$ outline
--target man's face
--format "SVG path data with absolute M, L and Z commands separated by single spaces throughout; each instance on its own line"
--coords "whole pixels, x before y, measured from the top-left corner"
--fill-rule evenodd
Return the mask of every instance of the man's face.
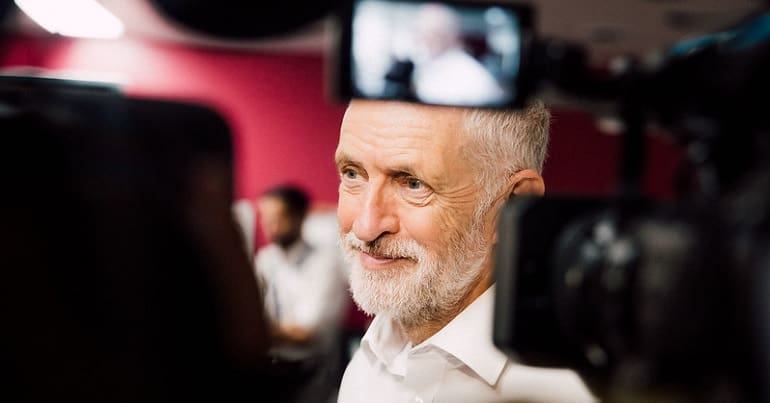
M 292 218 L 288 213 L 285 202 L 279 197 L 266 196 L 260 199 L 258 203 L 258 209 L 260 217 L 260 222 L 263 233 L 265 237 L 269 242 L 278 244 L 283 246 L 287 246 L 297 239 L 299 231 L 297 220 Z
M 462 133 L 462 112 L 456 109 L 393 102 L 353 101 L 343 119 L 336 160 L 341 179 L 339 193 L 338 216 L 343 247 L 352 264 L 351 285 L 356 302 L 366 311 L 372 313 L 388 313 L 404 321 L 432 320 L 434 316 L 445 315 L 459 304 L 478 281 L 483 270 L 487 269 L 492 240 L 492 226 L 473 222 L 479 189 L 474 170 L 462 154 L 466 141 Z

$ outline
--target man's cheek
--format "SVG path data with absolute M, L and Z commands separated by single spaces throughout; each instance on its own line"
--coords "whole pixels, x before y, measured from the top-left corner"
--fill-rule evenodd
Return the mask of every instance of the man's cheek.
M 423 246 L 427 246 L 433 244 L 437 240 L 441 238 L 442 226 L 439 220 L 441 218 L 434 210 L 429 207 L 420 207 L 401 212 L 401 223 L 405 233 L 419 244 Z
M 355 217 L 355 212 L 354 203 L 351 199 L 351 196 L 347 195 L 340 194 L 338 202 L 338 210 L 337 215 L 339 228 L 342 233 L 346 233 L 350 231 Z

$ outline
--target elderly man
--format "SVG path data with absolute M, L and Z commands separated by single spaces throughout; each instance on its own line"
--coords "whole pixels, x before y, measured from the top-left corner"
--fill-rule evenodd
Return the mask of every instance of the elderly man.
M 539 173 L 546 153 L 549 114 L 540 103 L 520 112 L 468 109 L 390 102 L 354 100 L 345 113 L 335 158 L 340 177 L 338 216 L 343 247 L 352 266 L 351 289 L 358 307 L 376 316 L 345 373 L 339 393 L 339 402 L 487 402 L 508 401 L 575 402 L 595 400 L 572 371 L 528 367 L 514 363 L 492 345 L 492 315 L 494 291 L 492 284 L 493 246 L 496 241 L 496 219 L 507 198 L 519 194 L 543 194 L 545 185 Z

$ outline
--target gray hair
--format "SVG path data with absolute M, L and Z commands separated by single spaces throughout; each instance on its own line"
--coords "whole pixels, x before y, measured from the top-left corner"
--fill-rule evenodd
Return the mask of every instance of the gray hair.
M 465 148 L 465 156 L 477 169 L 476 175 L 482 190 L 478 208 L 484 210 L 492 204 L 496 195 L 508 184 L 508 179 L 517 172 L 527 168 L 541 173 L 547 152 L 550 120 L 550 114 L 541 101 L 535 101 L 522 110 L 467 109 L 464 113 L 464 131 L 470 140 Z

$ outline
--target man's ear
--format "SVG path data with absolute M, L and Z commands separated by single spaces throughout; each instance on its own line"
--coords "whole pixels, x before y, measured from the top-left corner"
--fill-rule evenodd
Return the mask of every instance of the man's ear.
M 524 194 L 541 196 L 544 194 L 545 188 L 544 181 L 541 175 L 532 169 L 525 169 L 516 173 L 511 177 L 509 190 L 511 189 L 509 196 L 518 195 L 524 195 Z
M 507 197 L 509 198 L 515 195 L 530 195 L 541 196 L 544 194 L 545 188 L 544 181 L 541 175 L 531 169 L 524 169 L 511 176 L 508 187 L 509 191 Z M 496 230 L 493 235 L 493 244 L 498 241 Z M 495 221 L 496 223 L 500 211 L 499 208 L 495 215 Z

